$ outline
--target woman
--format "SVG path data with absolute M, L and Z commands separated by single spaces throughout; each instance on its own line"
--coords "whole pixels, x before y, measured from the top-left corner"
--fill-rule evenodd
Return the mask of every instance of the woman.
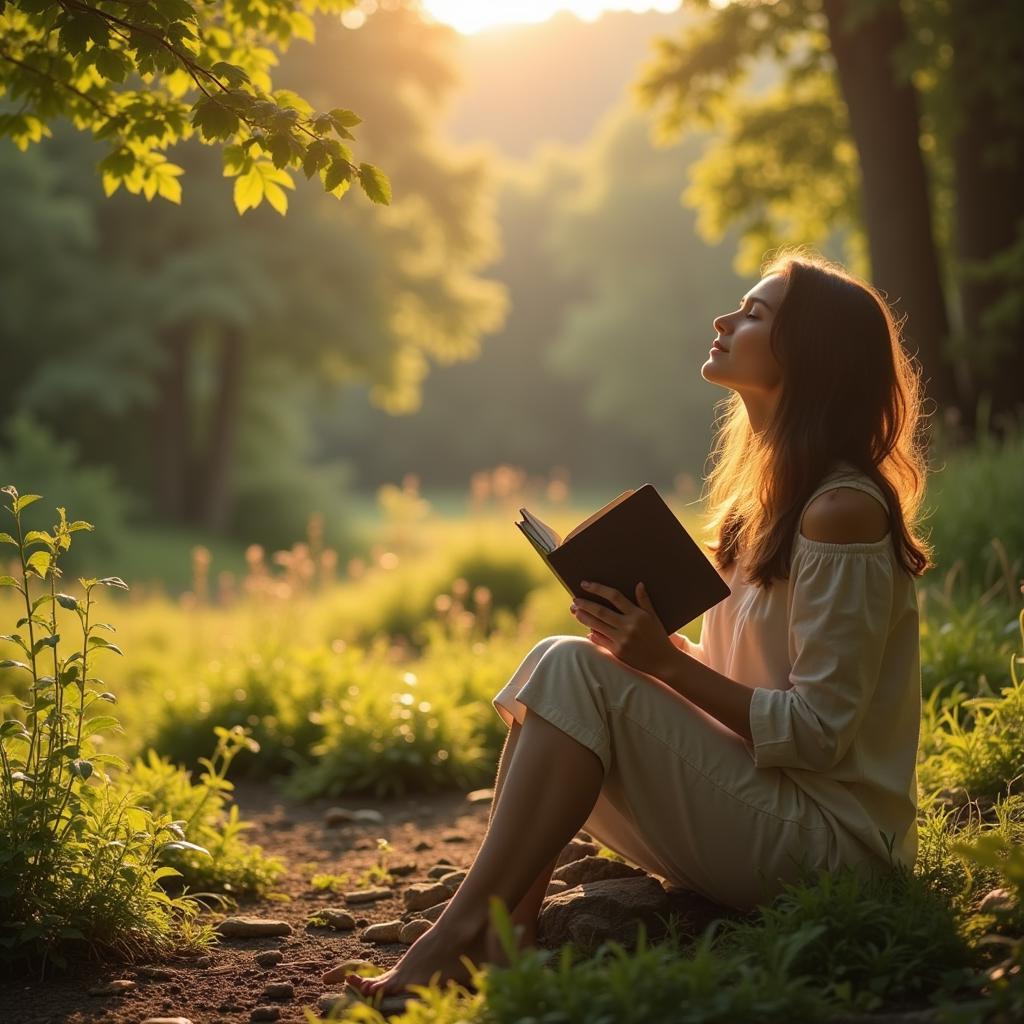
M 500 761 L 488 831 L 468 875 L 436 923 L 391 970 L 375 979 L 347 978 L 363 994 L 398 992 L 432 977 L 464 979 L 463 954 L 475 962 L 498 959 L 500 952 L 488 924 L 489 899 L 503 899 L 526 944 L 533 941 L 537 915 L 558 854 L 580 827 L 650 872 L 732 907 L 746 908 L 769 899 L 804 869 L 913 863 L 916 852 L 916 756 L 921 706 L 916 578 L 931 566 L 928 546 L 913 530 L 926 476 L 920 440 L 920 384 L 887 305 L 873 289 L 823 260 L 785 256 L 772 265 L 735 311 L 715 319 L 716 340 L 701 371 L 706 380 L 729 390 L 709 482 L 713 558 L 733 593 L 705 614 L 698 646 L 679 635 L 667 636 L 642 588 L 627 596 L 594 581 L 587 590 L 612 601 L 617 612 L 591 600 L 575 600 L 570 609 L 589 634 L 547 637 L 532 650 L 493 702 L 510 729 Z

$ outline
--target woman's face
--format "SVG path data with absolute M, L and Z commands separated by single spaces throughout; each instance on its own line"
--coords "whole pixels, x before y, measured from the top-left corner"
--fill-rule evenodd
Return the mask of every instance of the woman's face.
M 708 381 L 736 391 L 744 398 L 753 419 L 763 419 L 777 398 L 781 387 L 781 369 L 770 349 L 770 333 L 773 320 L 784 296 L 785 282 L 780 275 L 772 275 L 763 279 L 744 296 L 738 309 L 733 312 L 719 316 L 712 322 L 717 334 L 708 359 L 701 368 L 702 376 Z

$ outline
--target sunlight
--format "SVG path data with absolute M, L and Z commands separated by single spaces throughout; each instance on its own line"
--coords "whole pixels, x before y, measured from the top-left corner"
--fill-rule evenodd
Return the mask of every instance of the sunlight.
M 585 21 L 595 20 L 606 11 L 618 10 L 671 12 L 679 8 L 679 0 L 486 0 L 423 0 L 422 5 L 426 13 L 437 20 L 445 22 L 466 35 L 495 27 L 517 24 L 544 22 L 560 11 L 569 11 Z

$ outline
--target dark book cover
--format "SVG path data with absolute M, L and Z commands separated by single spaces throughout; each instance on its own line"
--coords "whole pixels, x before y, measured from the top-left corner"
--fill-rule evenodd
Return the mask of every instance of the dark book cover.
M 552 550 L 546 551 L 532 538 L 522 522 L 516 524 L 573 596 L 615 607 L 579 585 L 583 579 L 613 587 L 635 604 L 637 583 L 643 582 L 653 605 L 667 633 L 674 633 L 730 594 L 730 589 L 709 559 L 685 529 L 653 485 L 647 483 L 611 505 L 609 509 L 585 525 Z

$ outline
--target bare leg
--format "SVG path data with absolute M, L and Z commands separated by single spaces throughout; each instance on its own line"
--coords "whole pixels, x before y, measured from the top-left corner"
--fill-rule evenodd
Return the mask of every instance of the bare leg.
M 364 979 L 351 974 L 345 979 L 365 995 L 403 991 L 411 984 L 428 984 L 434 975 L 442 982 L 448 979 L 464 980 L 467 973 L 459 958 L 488 934 L 490 898 L 497 897 L 508 907 L 517 907 L 538 883 L 538 877 L 587 819 L 599 795 L 604 776 L 601 761 L 590 749 L 542 718 L 528 711 L 504 776 L 500 797 L 495 799 L 488 831 L 465 880 L 433 927 L 412 945 L 396 966 L 376 979 Z

